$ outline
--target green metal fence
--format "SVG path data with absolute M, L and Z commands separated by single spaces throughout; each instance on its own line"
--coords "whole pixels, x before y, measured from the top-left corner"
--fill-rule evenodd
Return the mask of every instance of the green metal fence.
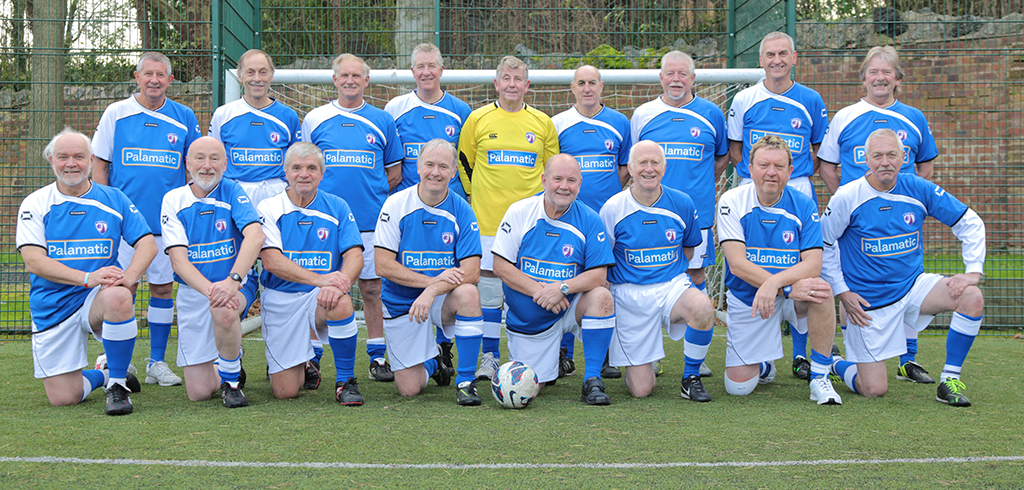
M 830 0 L 771 1 L 565 0 L 350 1 L 206 0 L 185 4 L 167 1 L 80 0 L 68 6 L 22 0 L 0 0 L 0 338 L 18 335 L 28 330 L 27 278 L 14 242 L 16 209 L 26 194 L 52 181 L 52 173 L 40 157 L 41 145 L 65 123 L 91 134 L 105 105 L 127 96 L 134 88 L 131 73 L 137 54 L 154 48 L 172 57 L 176 79 L 168 96 L 194 108 L 204 128 L 221 93 L 220 75 L 246 47 L 259 45 L 273 55 L 279 68 L 326 68 L 338 52 L 353 52 L 366 58 L 374 68 L 407 68 L 410 47 L 426 40 L 441 45 L 449 69 L 491 69 L 501 55 L 516 54 L 536 68 L 571 68 L 584 61 L 607 69 L 656 67 L 661 53 L 678 48 L 694 55 L 700 68 L 754 66 L 759 37 L 769 30 L 787 30 L 797 37 L 799 56 L 795 79 L 821 92 L 831 114 L 857 100 L 863 92 L 856 73 L 865 51 L 874 45 L 891 44 L 899 49 L 906 72 L 901 100 L 924 111 L 940 148 L 934 179 L 977 210 L 988 226 L 985 328 L 1021 329 L 1024 325 L 1024 253 L 1020 249 L 1024 185 L 1024 27 L 1021 0 L 959 2 L 914 0 L 876 3 Z M 928 270 L 949 274 L 961 270 L 958 245 L 946 228 L 931 222 L 927 227 Z M 609 105 L 630 114 L 634 107 L 658 94 L 658 87 L 619 87 L 610 88 Z M 534 87 L 529 100 L 552 115 L 568 107 L 572 100 L 565 87 Z M 475 107 L 493 96 L 486 85 L 474 88 L 456 87 Z M 401 86 L 374 91 L 378 107 Z M 313 97 L 322 102 L 334 97 L 329 87 Z M 818 180 L 821 201 L 829 196 Z

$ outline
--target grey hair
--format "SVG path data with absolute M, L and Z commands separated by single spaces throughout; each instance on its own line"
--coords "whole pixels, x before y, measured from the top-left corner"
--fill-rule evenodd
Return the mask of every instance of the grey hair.
M 370 73 L 370 66 L 361 58 L 349 53 L 343 53 L 335 58 L 332 62 L 332 70 L 337 74 L 338 66 L 341 64 L 348 61 L 357 61 L 362 64 L 364 76 L 368 77 Z
M 773 31 L 775 32 L 768 33 L 762 40 L 759 47 L 759 56 L 763 56 L 765 49 L 765 44 L 768 42 L 780 39 L 784 39 L 788 41 L 790 46 L 790 50 L 794 52 L 796 51 L 794 41 L 792 37 L 785 33 L 780 31 Z
M 296 142 L 286 151 L 284 159 L 283 166 L 286 170 L 288 164 L 294 160 L 313 156 L 316 160 L 321 173 L 325 172 L 325 161 L 321 149 L 314 144 L 309 142 Z
M 410 56 L 410 68 L 415 64 L 416 55 L 422 52 L 426 52 L 434 54 L 436 60 L 439 65 L 443 66 L 443 60 L 441 50 L 435 45 L 431 43 L 421 43 L 414 47 Z
M 510 55 L 502 58 L 497 66 L 495 74 L 495 79 L 500 79 L 504 71 L 510 69 L 516 69 L 523 68 L 524 72 L 524 78 L 529 79 L 529 69 L 525 62 L 518 58 Z
M 167 67 L 167 73 L 169 76 L 173 76 L 171 61 L 166 55 L 158 52 L 146 52 L 140 56 L 136 66 L 136 71 L 142 71 L 144 62 L 147 61 L 154 61 L 162 63 Z
M 666 61 L 673 60 L 684 61 L 688 63 L 691 76 L 695 74 L 695 63 L 691 56 L 681 51 L 673 50 L 662 56 L 661 63 L 661 71 L 663 72 Z
M 241 55 L 238 60 L 237 65 L 238 70 L 241 71 L 242 68 L 247 60 L 252 56 L 259 55 L 263 55 L 267 61 L 270 66 L 271 73 L 276 70 L 272 57 L 269 54 L 262 50 L 258 49 L 250 49 Z
M 48 163 L 54 152 L 55 146 L 58 139 L 65 135 L 72 134 L 78 135 L 83 138 L 89 151 L 89 154 L 92 155 L 91 144 L 91 139 L 83 133 L 80 132 L 69 126 L 65 126 L 62 130 L 55 135 L 44 148 L 42 152 L 43 157 Z
M 870 155 L 872 139 L 873 140 L 885 138 L 890 138 L 895 141 L 901 154 L 905 151 L 904 150 L 902 141 L 896 133 L 891 128 L 881 128 L 870 133 L 865 143 L 865 151 L 867 155 Z
M 666 154 L 665 156 L 664 148 L 659 144 L 653 141 L 649 140 L 642 140 L 630 148 L 627 164 L 628 168 L 635 168 L 634 162 L 635 162 L 634 156 L 637 148 L 639 146 L 645 142 L 649 142 L 653 144 L 658 149 L 658 153 L 663 163 L 667 163 Z
M 440 138 L 435 138 L 422 145 L 419 151 L 419 155 L 438 148 L 441 148 L 451 153 L 453 168 L 458 161 L 458 157 L 456 148 L 452 143 Z M 421 161 L 418 157 L 417 162 Z

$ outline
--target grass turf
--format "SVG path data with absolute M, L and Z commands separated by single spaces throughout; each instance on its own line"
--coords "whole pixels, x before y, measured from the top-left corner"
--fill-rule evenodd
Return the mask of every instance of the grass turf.
M 132 397 L 137 411 L 126 418 L 103 416 L 103 395 L 98 391 L 77 407 L 50 408 L 40 381 L 33 379 L 29 342 L 0 342 L 0 368 L 6 375 L 0 385 L 0 457 L 119 458 L 161 461 L 470 465 L 485 464 L 635 464 L 874 460 L 878 463 L 816 465 L 631 468 L 416 468 L 206 467 L 0 462 L 0 473 L 8 487 L 96 486 L 107 483 L 193 487 L 322 487 L 326 482 L 364 488 L 427 487 L 467 485 L 486 488 L 673 487 L 698 484 L 719 487 L 808 487 L 881 488 L 914 486 L 1011 487 L 1019 485 L 1024 461 L 947 462 L 925 463 L 891 461 L 900 458 L 1024 456 L 1024 426 L 1020 408 L 1024 342 L 1007 337 L 979 337 L 965 367 L 964 379 L 974 406 L 962 410 L 935 403 L 935 386 L 894 381 L 895 361 L 890 361 L 890 393 L 880 399 L 866 399 L 837 386 L 846 403 L 840 407 L 819 407 L 808 400 L 807 384 L 792 377 L 783 358 L 776 381 L 743 398 L 726 396 L 721 379 L 725 338 L 716 336 L 708 359 L 716 374 L 704 382 L 715 401 L 701 405 L 679 398 L 678 384 L 682 369 L 682 344 L 666 341 L 665 371 L 652 398 L 630 399 L 621 380 L 606 380 L 613 405 L 593 408 L 579 402 L 583 352 L 577 345 L 577 374 L 546 390 L 527 410 L 502 410 L 484 389 L 482 407 L 456 407 L 454 388 L 431 385 L 418 398 L 399 398 L 393 385 L 365 380 L 366 357 L 361 345 L 356 369 L 367 404 L 357 408 L 337 406 L 332 395 L 334 371 L 328 350 L 322 387 L 292 400 L 274 401 L 264 378 L 261 341 L 246 339 L 249 408 L 227 410 L 216 400 L 189 403 L 182 387 L 163 388 L 149 385 Z M 919 359 L 937 377 L 944 355 L 944 336 L 923 336 Z M 148 343 L 139 340 L 135 359 L 146 357 Z M 90 342 L 90 354 L 99 353 L 98 343 Z

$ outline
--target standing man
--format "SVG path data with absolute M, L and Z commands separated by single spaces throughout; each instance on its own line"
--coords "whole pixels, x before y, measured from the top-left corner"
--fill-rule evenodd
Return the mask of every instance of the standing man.
M 896 100 L 904 74 L 896 50 L 890 46 L 876 46 L 869 50 L 860 68 L 860 76 L 866 95 L 857 103 L 842 109 L 834 116 L 818 153 L 821 162 L 820 175 L 830 191 L 834 194 L 837 188 L 863 176 L 867 172 L 865 145 L 866 137 L 878 128 L 891 128 L 901 138 L 905 158 L 900 171 L 917 175 L 926 179 L 932 179 L 934 159 L 939 155 L 936 144 L 923 112 Z M 918 330 L 908 325 L 905 330 L 907 341 L 907 352 L 901 356 L 897 379 L 921 383 L 934 383 L 934 378 L 916 361 Z M 847 317 L 841 309 L 840 322 L 842 332 L 847 330 Z
M 300 122 L 296 111 L 270 97 L 269 92 L 275 69 L 272 58 L 266 53 L 256 48 L 245 52 L 238 60 L 238 79 L 244 90 L 242 98 L 217 108 L 212 117 L 208 134 L 224 144 L 227 152 L 228 162 L 224 177 L 234 180 L 243 188 L 255 207 L 263 200 L 284 191 L 287 186 L 283 163 L 285 153 L 290 146 L 300 140 Z
M 818 202 L 811 179 L 818 167 L 817 151 L 828 125 L 827 110 L 819 93 L 792 80 L 792 68 L 796 65 L 797 55 L 793 39 L 783 32 L 772 32 L 764 37 L 760 45 L 760 62 L 766 77 L 763 81 L 742 91 L 735 96 L 728 117 L 729 154 L 743 183 L 750 182 L 749 164 L 751 147 L 762 137 L 771 134 L 781 137 L 791 149 L 793 169 L 788 184 Z M 801 325 L 790 325 L 793 348 L 793 374 L 800 379 L 810 379 L 811 365 L 806 352 L 807 332 Z M 792 304 L 788 303 L 785 308 L 792 311 Z
M 258 209 L 266 240 L 261 255 L 265 267 L 260 280 L 265 286 L 261 302 L 262 329 L 272 393 L 277 398 L 294 398 L 307 381 L 303 367 L 314 353 L 308 333 L 312 328 L 321 345 L 325 337 L 331 345 L 336 369 L 335 399 L 344 406 L 361 406 L 364 400 L 358 389 L 354 371 L 357 332 L 350 292 L 351 286 L 362 269 L 362 243 L 353 214 L 345 201 L 318 188 L 324 173 L 323 155 L 319 148 L 309 142 L 298 142 L 286 152 L 284 161 L 285 175 L 289 185 L 286 191 L 264 200 Z
M 718 105 L 692 94 L 695 80 L 695 64 L 690 56 L 679 51 L 671 51 L 662 57 L 660 77 L 663 95 L 638 107 L 631 118 L 631 133 L 633 145 L 642 140 L 651 140 L 661 145 L 665 156 L 664 184 L 687 194 L 697 206 L 701 243 L 695 247 L 686 270 L 693 284 L 699 291 L 706 292 L 706 279 L 705 268 L 716 263 L 716 253 L 712 231 L 717 181 L 729 162 L 729 149 L 726 139 L 725 119 Z M 711 370 L 705 365 L 701 365 L 700 376 L 711 376 Z
M 986 251 L 985 225 L 976 213 L 937 185 L 915 175 L 900 172 L 904 159 L 903 142 L 893 130 L 886 128 L 873 131 L 866 141 L 868 174 L 840 188 L 830 201 L 823 216 L 822 229 L 825 246 L 823 275 L 847 311 L 851 326 L 844 337 L 848 361 L 838 360 L 831 369 L 855 392 L 870 397 L 881 396 L 887 392 L 886 359 L 904 354 L 906 347 L 904 324 L 922 331 L 936 314 L 953 311 L 946 346 L 946 358 L 937 392 L 937 401 L 954 406 L 970 406 L 960 377 L 963 364 L 983 320 L 984 299 L 977 285 L 982 275 Z M 923 272 L 923 224 L 928 215 L 949 227 L 961 242 L 965 273 L 947 277 Z
M 402 180 L 395 189 L 396 192 L 415 185 L 419 180 L 417 165 L 418 154 L 422 145 L 437 137 L 457 146 L 462 127 L 472 111 L 465 102 L 442 89 L 441 82 L 444 66 L 440 49 L 433 44 L 426 43 L 415 46 L 411 55 L 411 70 L 417 87 L 413 92 L 396 97 L 386 104 L 384 110 L 393 117 L 402 140 L 404 155 L 402 167 Z M 467 197 L 457 171 L 450 184 L 451 189 L 462 197 Z
M 160 53 L 146 52 L 139 58 L 134 76 L 140 90 L 126 99 L 112 104 L 104 111 L 92 140 L 92 151 L 96 157 L 96 167 L 92 178 L 95 182 L 121 189 L 137 207 L 155 236 L 158 250 L 164 250 L 159 200 L 170 190 L 186 183 L 186 173 L 183 159 L 193 141 L 202 136 L 193 110 L 166 97 L 166 91 L 174 79 L 169 58 Z M 151 343 L 145 383 L 165 386 L 180 385 L 182 381 L 166 364 L 165 355 L 174 315 L 172 292 L 173 271 L 167 255 L 159 252 L 145 272 L 151 296 L 147 311 L 147 318 Z M 123 270 L 131 262 L 134 249 L 123 241 L 118 251 L 119 265 Z M 131 284 L 133 296 L 138 284 Z
M 492 247 L 501 217 L 512 203 L 542 191 L 541 178 L 544 162 L 559 152 L 557 133 L 549 117 L 544 113 L 525 104 L 524 97 L 530 85 L 528 68 L 524 62 L 513 56 L 505 56 L 498 64 L 494 85 L 498 95 L 498 100 L 472 112 L 463 127 L 458 146 L 461 169 L 459 175 L 480 224 L 482 254 L 481 263 L 481 278 L 478 286 L 484 320 L 483 355 L 477 373 L 477 379 L 490 379 L 498 367 L 500 358 L 499 345 L 503 298 L 501 282 L 492 271 L 493 265 Z
M 231 179 L 222 179 L 227 163 L 223 144 L 211 137 L 202 137 L 191 146 L 186 161 L 193 182 L 173 190 L 163 197 L 161 220 L 166 234 L 165 251 L 169 256 L 178 282 L 179 324 L 179 343 L 177 363 L 184 371 L 187 396 L 194 401 L 206 400 L 219 390 L 225 406 L 231 408 L 248 406 L 248 401 L 241 390 L 241 336 L 240 315 L 248 303 L 241 289 L 265 239 L 256 213 L 243 189 Z
M 774 361 L 784 356 L 780 326 L 784 300 L 793 299 L 797 323 L 802 323 L 801 329 L 809 332 L 813 349 L 811 356 L 810 399 L 821 405 L 841 405 L 841 398 L 834 390 L 828 376 L 832 362 L 831 347 L 834 337 L 835 305 L 830 286 L 821 278 L 822 250 L 821 227 L 816 205 L 809 197 L 787 186 L 792 167 L 792 154 L 786 142 L 775 135 L 766 135 L 752 146 L 750 170 L 753 183 L 734 188 L 723 194 L 718 205 L 718 228 L 719 242 L 726 259 L 725 283 L 728 287 L 728 319 L 725 382 L 726 391 L 732 395 L 748 395 L 759 385 L 772 382 L 777 372 Z
M 458 405 L 473 406 L 482 404 L 477 392 L 475 374 L 482 336 L 482 319 L 478 290 L 480 250 L 479 231 L 474 214 L 466 201 L 449 190 L 449 185 L 455 171 L 457 158 L 455 146 L 437 137 L 420 147 L 417 161 L 419 182 L 413 186 L 390 196 L 385 203 L 376 228 L 376 267 L 383 280 L 384 327 L 389 357 L 394 363 L 397 388 L 401 396 L 415 396 L 425 388 L 430 377 L 440 386 L 447 386 L 453 373 L 431 335 L 433 324 L 446 329 L 448 339 L 453 335 L 459 353 L 456 398 Z
M 362 96 L 369 83 L 370 67 L 360 58 L 347 53 L 338 56 L 332 63 L 334 84 L 338 91 L 338 99 L 307 113 L 302 125 L 302 139 L 315 144 L 323 151 L 326 167 L 323 182 L 323 189 L 344 199 L 350 204 L 361 234 L 364 264 L 358 280 L 367 328 L 367 353 L 370 358 L 369 378 L 381 382 L 394 381 L 394 375 L 385 356 L 382 309 L 380 300 L 381 280 L 376 274 L 374 263 L 374 227 L 388 193 L 402 180 L 402 144 L 391 115 L 366 103 Z
M 632 144 L 629 121 L 623 114 L 604 105 L 601 100 L 604 85 L 599 70 L 588 64 L 577 69 L 570 87 L 576 101 L 572 108 L 553 117 L 552 121 L 558 133 L 560 151 L 573 156 L 579 164 L 584 177 L 578 199 L 597 212 L 610 197 L 621 191 L 629 176 L 627 169 L 629 150 Z M 576 371 L 573 359 L 575 338 L 572 334 L 566 334 L 562 340 L 560 354 L 559 377 L 572 374 Z M 606 366 L 602 372 L 602 377 L 617 378 L 621 375 L 615 367 Z
M 571 333 L 582 338 L 586 365 L 581 400 L 589 405 L 609 405 L 610 400 L 600 375 L 615 325 L 614 301 L 605 286 L 608 267 L 616 264 L 598 213 L 576 200 L 582 178 L 578 162 L 571 155 L 559 154 L 547 160 L 542 177 L 544 193 L 513 203 L 503 217 L 493 246 L 494 272 L 501 280 L 509 308 L 506 322 L 510 360 L 523 362 L 533 368 L 542 386 L 557 379 L 559 344 L 564 333 Z
M 30 308 L 32 323 L 32 347 L 35 377 L 42 379 L 48 399 L 53 406 L 73 405 L 82 401 L 95 389 L 102 386 L 107 393 L 106 415 L 132 414 L 133 406 L 128 394 L 140 391 L 138 380 L 128 371 L 138 330 L 129 286 L 134 285 L 156 254 L 156 244 L 143 217 L 121 191 L 91 182 L 89 176 L 94 161 L 88 136 L 66 127 L 50 141 L 42 153 L 57 177 L 55 182 L 32 193 L 21 203 L 15 241 L 30 276 Z M 88 364 L 87 343 L 90 332 L 103 343 L 107 356 L 107 370 L 82 370 Z M 118 267 L 117 247 L 122 238 L 134 248 L 133 258 L 125 269 Z
M 689 260 L 702 240 L 697 212 L 691 199 L 684 193 L 661 183 L 665 173 L 666 159 L 662 146 L 648 139 L 633 145 L 628 162 L 633 182 L 629 188 L 615 195 L 602 207 L 600 215 L 611 244 L 616 264 L 608 276 L 618 318 L 609 353 L 611 365 L 625 366 L 626 384 L 632 396 L 643 397 L 650 395 L 656 383 L 656 365 L 664 356 L 662 327 L 674 341 L 685 339 L 685 366 L 681 384 L 681 397 L 697 402 L 711 401 L 699 375 L 712 339 L 714 317 L 710 300 L 706 294 L 694 287 L 685 272 Z

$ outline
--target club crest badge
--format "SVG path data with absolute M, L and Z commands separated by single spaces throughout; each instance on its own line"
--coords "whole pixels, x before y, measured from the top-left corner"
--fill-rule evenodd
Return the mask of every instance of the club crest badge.
M 95 222 L 95 227 L 96 231 L 102 235 L 103 235 L 107 232 L 108 228 L 108 224 L 104 221 L 100 220 Z
M 178 140 L 178 135 L 174 133 L 168 133 L 167 136 L 167 141 L 172 145 L 176 144 Z
M 227 223 L 226 219 L 217 219 L 214 224 L 214 226 L 217 231 L 222 233 L 226 231 L 227 227 Z
M 690 133 L 693 138 L 699 138 L 701 131 L 698 127 L 691 127 L 690 129 Z
M 445 128 L 445 132 L 447 136 L 451 137 L 455 136 L 456 132 L 456 128 L 452 125 L 447 125 Z
M 791 118 L 791 126 L 794 130 L 798 130 L 802 126 L 802 122 L 801 120 L 797 118 L 793 118 L 792 120 Z
M 451 246 L 454 240 L 454 234 L 451 232 L 445 232 L 441 234 L 441 236 L 442 242 L 447 246 Z
M 535 142 L 536 137 L 534 133 L 528 131 L 525 135 L 527 142 L 531 144 Z
M 665 231 L 665 236 L 667 240 L 671 243 L 675 242 L 676 238 L 677 238 L 677 234 L 676 230 L 670 228 Z
M 793 231 L 789 230 L 786 230 L 782 232 L 782 238 L 784 242 L 788 245 L 792 243 L 795 237 L 795 235 Z
M 615 145 L 614 146 L 614 141 L 610 139 L 606 139 L 605 141 L 604 139 L 604 145 L 607 151 L 612 151 Z
M 907 212 L 903 214 L 903 219 L 905 223 L 909 226 L 913 226 L 916 221 L 916 217 L 915 213 L 911 212 Z
M 574 251 L 574 247 L 570 244 L 564 244 L 562 247 L 562 254 L 567 258 L 571 257 L 573 255 Z
M 281 139 L 281 135 L 277 132 L 271 132 L 269 136 L 271 141 L 275 144 L 279 143 Z
M 317 236 L 323 243 L 329 236 L 329 230 L 325 227 L 321 227 L 317 229 Z
M 375 139 L 374 135 L 368 133 L 367 135 L 366 133 L 366 139 L 367 143 L 371 145 L 375 144 L 376 137 Z
M 896 130 L 897 137 L 898 136 L 901 141 L 906 141 L 908 134 L 906 130 Z

